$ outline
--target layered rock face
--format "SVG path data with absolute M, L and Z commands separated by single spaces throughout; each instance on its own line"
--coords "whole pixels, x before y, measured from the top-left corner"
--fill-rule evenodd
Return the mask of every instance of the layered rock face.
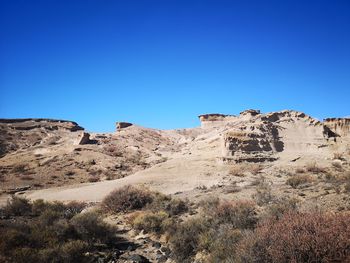
M 327 127 L 337 135 L 341 137 L 345 136 L 349 136 L 350 132 L 350 118 L 328 118 L 324 120 L 324 125 Z
M 241 162 L 245 161 L 252 162 L 272 161 L 282 158 L 297 158 L 302 155 L 319 156 L 327 156 L 336 151 L 345 151 L 349 145 L 350 137 L 350 119 L 326 119 L 323 123 L 301 112 L 288 110 L 264 114 L 257 110 L 247 110 L 242 112 L 237 116 L 218 114 L 209 114 L 200 116 L 201 123 L 203 128 L 221 127 L 223 133 L 222 140 L 222 157 L 224 161 Z
M 0 119 L 0 156 L 1 156 L 7 153 L 15 151 L 19 149 L 23 149 L 40 144 L 54 144 L 62 139 L 67 137 L 66 134 L 73 134 L 78 138 L 84 129 L 75 122 L 63 120 L 39 119 L 27 118 L 29 119 Z M 72 143 L 74 143 L 73 139 Z

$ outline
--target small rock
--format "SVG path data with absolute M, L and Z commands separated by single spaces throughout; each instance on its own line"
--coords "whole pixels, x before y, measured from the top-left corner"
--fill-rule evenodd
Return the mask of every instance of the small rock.
M 140 263 L 149 263 L 150 261 L 145 257 L 141 255 L 135 254 L 131 255 L 130 254 L 129 260 L 133 261 L 131 262 Z
M 152 247 L 158 248 L 162 248 L 160 247 L 162 246 L 160 242 L 153 242 Z

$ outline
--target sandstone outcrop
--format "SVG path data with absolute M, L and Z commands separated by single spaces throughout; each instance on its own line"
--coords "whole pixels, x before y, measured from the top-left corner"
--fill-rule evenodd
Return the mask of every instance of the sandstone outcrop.
M 350 118 L 328 118 L 324 120 L 324 125 L 330 129 L 335 135 L 342 136 L 346 136 L 350 135 Z
M 117 121 L 116 126 L 117 131 L 121 131 L 120 130 L 131 126 L 134 124 L 127 122 L 118 122 Z

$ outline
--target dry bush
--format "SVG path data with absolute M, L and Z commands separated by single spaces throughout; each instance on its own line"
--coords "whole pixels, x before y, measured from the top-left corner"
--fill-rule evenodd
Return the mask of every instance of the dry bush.
M 255 204 L 253 202 L 244 200 L 237 201 L 221 201 L 218 206 L 214 207 L 209 211 L 206 212 L 212 217 L 216 224 L 220 225 L 223 224 L 230 224 L 233 228 L 244 229 L 249 229 L 254 228 L 258 220 L 257 215 Z
M 34 177 L 33 177 L 29 175 L 23 175 L 19 178 L 22 180 L 28 180 L 26 181 L 34 180 Z
M 229 174 L 231 176 L 241 177 L 245 177 L 246 165 L 241 164 L 237 164 L 235 165 L 230 167 Z
M 6 180 L 4 175 L 2 174 L 0 174 L 0 182 L 5 182 Z
M 231 259 L 235 258 L 236 253 L 234 249 L 231 249 L 242 239 L 242 231 L 235 229 L 228 225 L 223 225 L 216 229 L 212 231 L 215 231 L 215 235 L 213 235 L 212 239 L 208 239 L 204 242 L 207 242 L 208 246 L 207 250 L 209 251 L 210 255 L 207 262 L 215 263 L 228 262 L 232 262 Z M 203 243 L 203 240 L 200 241 Z
M 99 182 L 100 181 L 100 177 L 98 176 L 93 176 L 91 177 L 90 178 L 89 176 L 88 181 L 92 183 L 95 182 Z
M 235 248 L 236 252 L 236 257 L 233 262 L 332 262 L 348 262 L 350 259 L 350 227 L 348 214 L 302 213 L 286 213 L 280 220 L 266 220 L 255 229 L 254 232 L 248 233 L 239 243 Z
M 316 162 L 311 162 L 306 165 L 306 169 L 308 172 L 317 173 L 322 173 L 326 171 L 326 169 L 318 166 Z
M 295 172 L 299 174 L 301 173 L 305 173 L 305 169 L 301 167 L 299 167 L 295 169 Z
M 344 154 L 339 152 L 337 152 L 333 154 L 333 159 L 336 160 L 343 160 L 344 158 Z
M 293 188 L 297 188 L 303 184 L 310 183 L 314 181 L 314 180 L 310 175 L 302 174 L 300 175 L 295 175 L 287 179 L 286 183 L 292 187 Z
M 254 175 L 256 175 L 260 173 L 263 169 L 264 168 L 263 165 L 259 164 L 251 164 L 248 166 L 248 170 Z
M 234 182 L 229 185 L 226 185 L 224 188 L 224 193 L 228 194 L 232 193 L 236 193 L 241 191 L 241 187 L 236 184 L 238 183 Z
M 174 258 L 177 262 L 189 263 L 193 261 L 192 258 L 199 250 L 200 238 L 203 233 L 207 232 L 210 228 L 210 223 L 205 218 L 201 217 L 195 217 L 197 218 L 192 218 L 178 225 L 176 225 L 173 231 L 170 236 L 169 240 L 172 251 Z
M 272 188 L 270 183 L 266 181 L 264 177 L 260 177 L 257 181 L 258 182 L 254 182 L 254 185 L 256 185 L 256 192 L 253 196 L 253 198 L 259 206 L 263 206 L 271 203 L 275 198 L 275 197 L 272 193 Z
M 282 217 L 285 213 L 293 211 L 297 211 L 298 207 L 299 200 L 295 198 L 284 197 L 280 197 L 282 198 L 275 199 L 273 203 L 267 206 L 264 217 L 269 219 L 272 218 L 278 219 Z
M 38 200 L 32 203 L 27 200 L 22 198 L 14 197 L 4 209 L 13 217 L 9 219 L 2 219 L 0 230 L 0 256 L 1 262 L 80 262 L 92 262 L 93 258 L 85 253 L 88 251 L 95 250 L 95 246 L 102 243 L 111 246 L 116 243 L 115 229 L 107 224 L 97 215 L 93 213 L 80 213 L 85 206 L 84 204 L 77 202 L 72 202 L 65 204 L 58 202 L 50 203 L 42 200 Z
M 172 198 L 171 197 L 157 192 L 153 192 L 153 196 L 152 201 L 151 203 L 147 204 L 146 208 L 153 211 L 157 212 L 158 211 L 165 211 L 171 216 L 179 215 L 189 211 L 189 201 L 180 199 Z
M 110 194 L 106 196 L 102 202 L 101 206 L 105 211 L 113 213 L 126 212 L 138 209 L 144 208 L 145 206 L 153 201 L 153 195 L 148 189 L 137 188 L 129 185 L 122 188 L 114 190 Z
M 27 168 L 27 165 L 21 164 L 17 164 L 19 165 L 15 165 L 12 170 L 12 172 L 17 173 L 22 173 L 26 172 Z
M 12 196 L 11 199 L 8 200 L 6 205 L 3 209 L 3 213 L 7 216 L 22 216 L 31 214 L 31 205 L 29 201 L 29 200 L 26 199 L 21 197 L 16 196 Z
M 114 228 L 103 221 L 99 215 L 93 212 L 87 212 L 78 214 L 72 218 L 71 223 L 80 238 L 81 239 L 87 242 L 92 243 L 98 242 L 103 243 L 108 243 L 112 241 L 114 237 L 115 232 Z
M 343 175 L 343 180 L 345 183 L 345 184 L 344 188 L 345 192 L 350 194 L 350 172 L 348 172 Z
M 148 232 L 153 232 L 159 234 L 163 233 L 165 229 L 164 230 L 163 224 L 169 217 L 169 216 L 166 212 L 162 211 L 158 212 L 142 212 L 137 215 L 131 223 L 134 228 L 138 230 L 143 230 L 147 233 Z
M 332 161 L 332 167 L 336 168 L 337 170 L 341 170 L 342 168 L 342 164 L 340 160 L 339 159 L 335 159 L 337 160 Z

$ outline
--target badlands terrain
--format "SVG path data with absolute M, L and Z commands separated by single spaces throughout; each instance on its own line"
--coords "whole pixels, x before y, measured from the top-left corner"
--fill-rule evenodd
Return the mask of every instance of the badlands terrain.
M 153 190 L 185 197 L 198 198 L 211 192 L 231 198 L 248 197 L 255 191 L 254 181 L 264 178 L 271 186 L 274 193 L 300 196 L 305 205 L 323 205 L 330 209 L 348 209 L 349 201 L 347 194 L 338 193 L 340 190 L 323 177 L 332 177 L 349 169 L 350 139 L 350 119 L 344 118 L 327 119 L 322 122 L 300 112 L 294 111 L 284 111 L 262 114 L 256 110 L 246 110 L 237 115 L 208 114 L 199 116 L 201 127 L 177 130 L 157 130 L 121 122 L 116 124 L 116 133 L 88 133 L 75 122 L 44 119 L 0 119 L 0 168 L 2 201 L 14 193 L 25 195 L 32 199 L 68 201 L 75 200 L 91 202 L 99 202 L 113 189 L 129 184 L 146 186 Z M 294 175 L 310 173 L 311 180 L 302 187 L 296 189 L 285 183 Z M 240 190 L 228 195 L 229 188 L 236 188 Z M 313 169 L 322 171 L 316 176 L 311 174 Z
M 174 130 L 160 130 L 142 127 L 131 123 L 117 121 L 115 133 L 89 133 L 76 123 L 71 121 L 44 119 L 0 119 L 0 204 L 5 206 L 12 196 L 23 197 L 33 202 L 40 199 L 47 201 L 74 202 L 83 202 L 93 208 L 101 204 L 114 212 L 119 210 L 114 210 L 103 201 L 112 191 L 132 186 L 164 194 L 179 200 L 185 200 L 189 205 L 185 217 L 190 217 L 198 213 L 198 204 L 209 203 L 208 198 L 217 198 L 228 201 L 248 200 L 256 205 L 256 213 L 260 215 L 274 204 L 285 200 L 296 205 L 301 212 L 320 211 L 335 213 L 347 213 L 350 209 L 350 118 L 330 118 L 320 121 L 301 112 L 289 110 L 262 114 L 259 110 L 246 110 L 237 115 L 211 114 L 199 115 L 200 127 Z M 215 247 L 215 253 L 208 246 L 192 248 L 184 255 L 185 248 L 179 250 L 177 240 L 170 241 L 173 252 L 165 253 L 167 241 L 158 235 L 149 236 L 143 227 L 141 233 L 130 227 L 129 220 L 124 215 L 108 215 L 105 220 L 121 229 L 126 240 L 137 240 L 139 247 L 132 250 L 136 256 L 127 249 L 126 256 L 122 260 L 116 256 L 111 260 L 102 255 L 106 259 L 98 262 L 193 262 L 256 262 L 252 260 L 219 260 L 220 255 L 212 256 L 219 250 Z M 294 262 L 315 262 L 304 260 L 297 260 Z M 344 255 L 349 255 L 349 248 Z M 153 242 L 145 241 L 146 237 Z M 159 247 L 165 248 L 160 252 Z

